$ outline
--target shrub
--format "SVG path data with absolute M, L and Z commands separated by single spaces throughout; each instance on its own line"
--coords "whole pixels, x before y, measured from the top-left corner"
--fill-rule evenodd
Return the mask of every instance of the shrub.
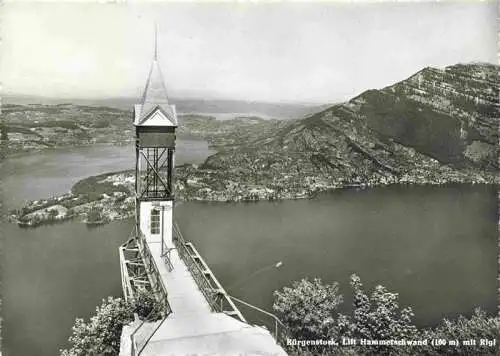
M 471 355 L 499 355 L 498 343 L 500 340 L 500 316 L 488 316 L 482 309 L 477 308 L 469 319 L 461 315 L 455 320 L 444 319 L 440 325 L 434 329 L 422 330 L 423 337 L 430 340 L 455 340 L 459 342 L 458 347 L 449 345 L 437 347 L 428 347 L 422 350 L 422 355 L 449 355 L 458 356 L 462 355 L 466 356 Z M 496 340 L 496 346 L 481 345 L 478 343 L 481 339 L 486 340 Z M 475 340 L 476 345 L 464 345 L 463 342 Z
M 158 303 L 153 294 L 144 290 L 141 290 L 136 293 L 135 299 L 131 302 L 131 306 L 134 312 L 139 315 L 142 319 L 146 319 L 150 321 L 155 321 L 161 319 L 163 314 L 165 310 L 162 305 Z
M 130 305 L 120 298 L 116 298 L 108 297 L 108 299 L 103 301 L 101 306 L 96 308 L 96 314 L 90 318 L 88 324 L 82 319 L 76 319 L 75 324 L 72 329 L 72 334 L 68 340 L 73 346 L 68 350 L 62 350 L 61 355 L 66 356 L 101 355 L 118 355 L 120 342 L 121 331 L 124 326 L 133 320 L 133 312 Z
M 359 276 L 352 275 L 350 281 L 354 296 L 352 314 L 344 315 L 336 311 L 342 301 L 337 282 L 330 285 L 322 283 L 320 279 L 315 279 L 311 282 L 305 279 L 274 293 L 275 298 L 273 308 L 288 329 L 285 333 L 287 337 L 299 340 L 332 339 L 341 343 L 343 337 L 353 339 L 359 343 L 355 346 L 286 346 L 288 353 L 308 356 L 317 355 L 420 355 L 434 356 L 443 355 L 498 355 L 498 345 L 488 346 L 479 346 L 479 339 L 500 340 L 500 316 L 492 317 L 477 308 L 471 318 L 460 316 L 454 321 L 444 319 L 439 327 L 420 330 L 412 323 L 413 312 L 411 308 L 400 308 L 397 293 L 390 292 L 383 286 L 378 285 L 370 295 L 365 292 Z M 373 340 L 398 340 L 427 341 L 427 345 L 410 346 L 372 345 L 359 345 L 360 339 Z M 461 345 L 432 346 L 430 341 L 435 339 L 450 340 L 457 340 Z M 462 345 L 465 340 L 476 340 L 477 346 Z
M 293 283 L 292 287 L 286 287 L 281 291 L 275 291 L 274 295 L 275 297 L 273 308 L 277 315 L 288 329 L 283 332 L 286 338 L 301 340 L 330 339 L 337 339 L 338 335 L 337 318 L 336 319 L 337 307 L 342 303 L 342 297 L 339 293 L 337 283 L 329 284 L 324 284 L 320 279 L 316 278 L 312 281 L 305 279 Z M 320 346 L 289 346 L 287 351 L 292 354 L 311 355 L 319 355 L 332 350 L 328 347 Z
M 357 339 L 376 340 L 417 340 L 419 334 L 417 328 L 412 322 L 413 313 L 410 307 L 400 309 L 398 299 L 398 294 L 389 292 L 385 287 L 378 285 L 370 296 L 365 293 L 360 278 L 352 274 L 350 283 L 354 293 L 353 307 L 354 308 L 352 317 L 346 316 L 342 322 L 343 336 Z M 410 348 L 401 346 L 360 346 L 355 349 L 362 353 L 392 355 L 407 355 L 412 353 Z
M 61 356 L 76 356 L 99 355 L 110 356 L 119 354 L 121 333 L 123 326 L 128 324 L 134 320 L 134 313 L 138 314 L 141 319 L 147 319 L 148 321 L 161 319 L 163 309 L 160 304 L 157 304 L 155 297 L 151 292 L 143 291 L 138 291 L 135 300 L 130 302 L 126 302 L 121 298 L 114 298 L 110 297 L 102 302 L 101 306 L 96 308 L 96 314 L 87 322 L 80 318 L 76 319 L 69 341 L 71 345 L 70 349 L 61 350 Z
M 275 298 L 273 308 L 279 318 L 284 322 L 287 327 L 291 337 L 299 339 L 307 339 L 326 338 L 335 335 L 335 316 L 338 305 L 343 301 L 338 291 L 338 284 L 336 283 L 330 285 L 322 283 L 321 279 L 316 278 L 312 281 L 303 278 L 300 282 L 294 282 L 292 288 L 286 287 L 281 292 L 277 290 L 274 294 Z

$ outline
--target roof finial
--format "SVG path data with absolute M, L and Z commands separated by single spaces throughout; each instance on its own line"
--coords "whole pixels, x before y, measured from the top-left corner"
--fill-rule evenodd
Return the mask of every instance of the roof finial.
M 155 62 L 157 59 L 157 30 L 158 26 L 156 21 L 155 23 L 155 45 L 154 58 Z

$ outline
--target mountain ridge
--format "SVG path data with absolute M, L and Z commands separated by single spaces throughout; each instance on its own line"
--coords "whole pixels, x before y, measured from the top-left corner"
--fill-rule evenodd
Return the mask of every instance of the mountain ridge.
M 436 89 L 430 95 L 417 97 L 411 92 L 414 80 L 420 81 L 431 73 L 449 74 L 458 67 L 477 70 L 477 65 L 466 65 L 460 64 L 447 67 L 443 70 L 427 67 L 402 81 L 378 90 L 373 89 L 365 91 L 347 102 L 335 105 L 291 124 L 275 134 L 282 142 L 287 132 L 301 130 L 300 126 L 317 128 L 328 127 L 332 131 L 347 137 L 358 134 L 377 134 L 377 139 L 385 142 L 391 140 L 412 148 L 443 163 L 460 163 L 463 157 L 454 157 L 455 152 L 439 152 L 439 147 L 433 148 L 436 143 L 432 136 L 439 128 L 440 134 L 438 139 L 450 145 L 460 144 L 459 139 L 468 143 L 476 140 L 494 146 L 498 141 L 498 121 L 495 116 L 498 110 L 498 90 L 495 86 L 496 81 L 489 78 L 487 96 L 480 97 L 469 94 L 463 95 L 454 90 L 455 101 L 435 95 L 443 88 Z M 427 124 L 432 125 L 423 133 L 428 136 L 427 144 L 421 144 L 412 137 L 405 137 L 405 132 L 419 123 L 414 121 L 441 120 L 445 127 L 441 128 L 434 122 L 428 121 Z M 463 105 L 464 98 L 473 101 L 475 110 L 471 110 L 470 105 Z M 497 80 L 499 66 L 487 64 L 489 70 L 495 69 Z M 453 86 L 449 87 L 447 82 L 441 81 L 447 90 L 454 91 Z M 476 78 L 457 73 L 463 77 L 478 82 Z M 457 147 L 442 147 L 443 150 L 457 149 Z M 394 111 L 402 116 L 394 119 Z M 425 93 L 421 85 L 416 90 Z M 256 144 L 261 144 L 264 139 L 261 138 Z M 462 103 L 457 106 L 457 101 Z
M 242 140 L 241 145 L 227 148 L 209 157 L 203 165 L 190 173 L 206 179 L 206 186 L 216 186 L 218 193 L 223 195 L 222 189 L 237 181 L 248 190 L 252 187 L 274 192 L 285 189 L 295 196 L 306 195 L 316 191 L 353 184 L 372 185 L 400 183 L 439 184 L 451 182 L 497 183 L 498 157 L 498 92 L 499 66 L 488 64 L 457 64 L 441 69 L 427 67 L 404 80 L 380 89 L 368 90 L 346 102 L 331 106 L 305 118 L 281 123 L 271 132 Z

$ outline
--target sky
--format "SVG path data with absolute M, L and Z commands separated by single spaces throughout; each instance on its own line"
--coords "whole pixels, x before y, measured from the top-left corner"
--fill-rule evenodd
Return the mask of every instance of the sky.
M 17 2 L 7 1 L 0 9 L 1 37 L 0 76 L 3 92 L 61 98 L 88 98 L 141 97 L 154 51 L 154 27 L 158 24 L 159 59 L 169 95 L 173 97 L 218 98 L 273 102 L 330 103 L 346 100 L 368 89 L 381 88 L 406 78 L 427 66 L 443 67 L 457 63 L 478 62 L 497 63 L 496 2 L 384 2 L 380 3 L 338 2 L 219 2 L 215 3 L 131 2 Z

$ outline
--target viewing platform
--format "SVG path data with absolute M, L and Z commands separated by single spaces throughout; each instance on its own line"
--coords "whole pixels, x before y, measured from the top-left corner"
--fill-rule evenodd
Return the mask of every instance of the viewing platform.
M 173 225 L 172 247 L 140 232 L 120 247 L 120 259 L 125 299 L 132 299 L 139 288 L 146 288 L 153 291 L 159 303 L 163 303 L 166 311 L 163 319 L 153 322 L 137 320 L 122 329 L 120 356 L 152 355 L 178 355 L 211 354 L 236 355 L 287 355 L 277 342 L 280 324 L 279 320 L 271 314 L 262 311 L 274 320 L 275 328 L 272 334 L 266 327 L 249 324 L 233 302 L 246 303 L 228 295 L 192 243 L 185 241 L 176 223 Z

